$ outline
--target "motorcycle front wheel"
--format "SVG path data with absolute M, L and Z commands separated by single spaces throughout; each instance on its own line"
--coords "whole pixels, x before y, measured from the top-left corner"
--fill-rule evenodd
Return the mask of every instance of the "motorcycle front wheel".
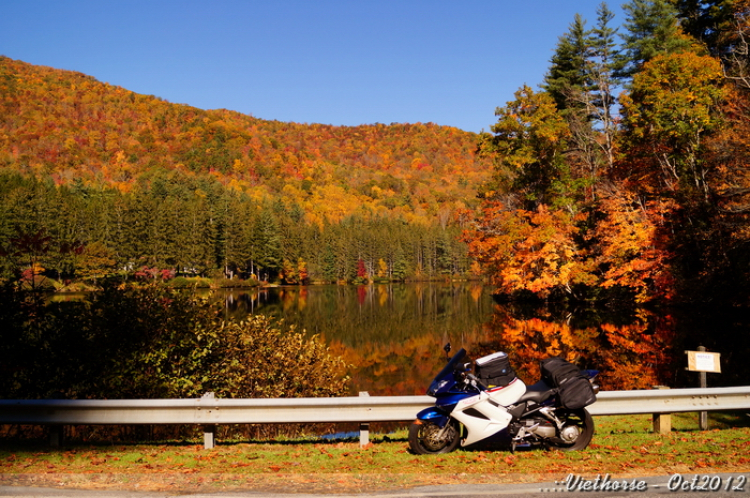
M 594 433 L 594 424 L 593 419 L 587 410 L 582 409 L 566 411 L 564 418 L 565 423 L 557 438 L 552 442 L 552 446 L 563 451 L 576 451 L 585 449 L 591 441 Z M 558 411 L 558 417 L 561 417 Z
M 438 454 L 451 452 L 459 445 L 460 439 L 460 424 L 456 421 L 451 419 L 445 428 L 441 428 L 437 425 L 431 422 L 416 421 L 410 426 L 409 433 L 409 441 L 410 447 L 414 453 L 422 455 L 425 454 Z

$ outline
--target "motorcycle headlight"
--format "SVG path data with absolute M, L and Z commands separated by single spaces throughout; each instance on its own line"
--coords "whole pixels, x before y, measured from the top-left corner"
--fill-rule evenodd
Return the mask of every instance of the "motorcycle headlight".
M 435 382 L 430 385 L 430 387 L 427 392 L 428 395 L 433 396 L 450 382 L 447 380 L 440 380 L 442 381 Z

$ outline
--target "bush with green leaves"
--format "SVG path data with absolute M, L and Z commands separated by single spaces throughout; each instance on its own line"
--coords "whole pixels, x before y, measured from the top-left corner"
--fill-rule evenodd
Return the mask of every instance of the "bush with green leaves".
M 155 284 L 138 288 L 109 285 L 79 301 L 52 302 L 37 294 L 6 284 L 0 290 L 0 371 L 4 379 L 0 386 L 0 397 L 7 399 L 30 399 L 54 397 L 99 399 L 106 398 L 170 398 L 197 397 L 207 392 L 215 392 L 218 397 L 293 397 L 340 396 L 348 393 L 347 367 L 342 359 L 332 354 L 319 337 L 306 335 L 263 316 L 253 316 L 244 321 L 225 321 L 222 304 Z

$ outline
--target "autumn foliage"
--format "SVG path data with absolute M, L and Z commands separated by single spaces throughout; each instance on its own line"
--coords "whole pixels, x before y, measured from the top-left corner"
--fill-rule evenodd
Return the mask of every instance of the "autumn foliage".
M 524 85 L 510 102 L 496 111 L 498 122 L 480 140 L 481 152 L 493 161 L 495 174 L 480 192 L 484 201 L 463 237 L 471 253 L 500 294 L 513 297 L 533 295 L 546 300 L 620 300 L 634 304 L 721 300 L 726 304 L 748 305 L 745 290 L 750 279 L 742 246 L 747 239 L 748 159 L 747 129 L 750 94 L 747 82 L 747 10 L 743 2 L 722 2 L 693 14 L 685 4 L 676 8 L 657 1 L 627 3 L 626 43 L 619 53 L 605 25 L 611 18 L 603 8 L 596 28 L 586 31 L 579 17 L 571 26 L 571 31 L 562 37 L 542 91 L 536 92 Z M 715 38 L 717 24 L 723 27 L 726 38 Z M 733 290 L 723 282 L 732 273 Z M 619 115 L 610 114 L 614 103 L 619 104 Z M 619 96 L 614 94 L 615 82 L 622 88 Z M 694 37 L 679 29 L 682 22 Z M 610 55 L 603 59 L 604 40 Z
M 78 259 L 46 257 L 46 271 L 54 277 L 98 279 L 103 275 L 146 266 L 172 269 L 181 274 L 209 276 L 212 272 L 296 283 L 312 281 L 346 281 L 356 279 L 360 258 L 366 265 L 366 279 L 372 280 L 380 270 L 384 279 L 398 280 L 419 275 L 433 279 L 467 272 L 469 265 L 464 246 L 456 241 L 460 227 L 455 213 L 475 205 L 476 186 L 488 178 L 487 160 L 476 156 L 476 134 L 433 124 L 377 124 L 348 127 L 268 121 L 225 110 L 205 111 L 106 84 L 79 73 L 48 68 L 0 57 L 0 251 L 15 251 L 10 239 L 30 233 L 40 233 L 62 243 L 75 243 L 88 248 Z M 26 264 L 12 258 L 0 260 L 6 277 Z
M 586 262 L 581 258 L 574 239 L 578 229 L 569 215 L 563 211 L 552 211 L 542 204 L 535 211 L 517 210 L 507 210 L 501 202 L 486 203 L 474 230 L 465 232 L 471 254 L 483 263 L 498 291 L 508 294 L 523 290 L 543 296 L 549 295 L 553 290 L 561 288 L 571 292 L 576 285 L 590 280 L 590 275 L 584 266 Z
M 267 121 L 227 110 L 206 111 L 108 85 L 83 74 L 32 65 L 2 57 L 0 63 L 0 164 L 15 171 L 51 179 L 58 184 L 69 184 L 76 180 L 87 186 L 112 186 L 126 193 L 151 181 L 156 171 L 165 171 L 191 178 L 206 176 L 258 200 L 271 196 L 284 196 L 298 202 L 311 223 L 336 222 L 364 206 L 377 213 L 394 209 L 411 217 L 416 209 L 425 209 L 433 215 L 443 208 L 463 204 L 487 173 L 475 156 L 475 134 L 431 124 L 378 124 L 347 127 Z

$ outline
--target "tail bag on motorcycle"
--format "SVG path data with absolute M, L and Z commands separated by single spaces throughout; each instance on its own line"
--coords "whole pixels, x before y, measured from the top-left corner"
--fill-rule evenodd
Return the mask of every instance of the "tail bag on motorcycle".
M 559 357 L 552 357 L 541 361 L 540 366 L 543 380 L 554 387 L 558 388 L 558 395 L 561 403 L 565 408 L 572 409 L 578 409 L 590 405 L 596 401 L 596 397 L 590 381 L 583 375 L 578 367 Z
M 512 380 L 516 378 L 516 374 L 510 364 L 508 355 L 504 352 L 498 352 L 485 356 L 475 360 L 475 374 L 486 387 L 500 387 L 508 385 Z

